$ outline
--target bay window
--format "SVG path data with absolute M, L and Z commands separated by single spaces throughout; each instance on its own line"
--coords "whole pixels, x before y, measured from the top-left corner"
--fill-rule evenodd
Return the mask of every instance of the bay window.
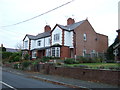
M 52 56 L 56 57 L 60 57 L 60 47 L 52 47 Z

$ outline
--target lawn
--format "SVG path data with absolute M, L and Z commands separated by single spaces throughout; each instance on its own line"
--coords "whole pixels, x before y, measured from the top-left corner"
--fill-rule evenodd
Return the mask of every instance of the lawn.
M 87 66 L 89 68 L 95 69 L 102 68 L 103 66 L 104 69 L 115 68 L 120 68 L 120 62 L 119 64 L 117 63 L 83 63 L 79 64 L 66 64 L 66 66 L 76 67 L 79 66 Z

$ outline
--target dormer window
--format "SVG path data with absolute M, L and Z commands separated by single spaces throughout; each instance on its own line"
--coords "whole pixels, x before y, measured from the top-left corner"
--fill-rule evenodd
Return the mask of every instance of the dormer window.
M 85 42 L 87 40 L 87 36 L 84 32 L 83 37 Z
M 60 37 L 60 34 L 54 34 L 54 41 L 59 41 Z
M 39 45 L 37 46 L 41 46 L 41 40 L 39 40 L 37 44 Z

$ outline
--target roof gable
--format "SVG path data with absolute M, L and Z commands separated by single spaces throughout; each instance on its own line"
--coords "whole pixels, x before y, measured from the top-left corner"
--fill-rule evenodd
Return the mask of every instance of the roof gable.
M 82 24 L 85 20 L 79 22 L 77 22 L 73 24 L 64 26 L 62 25 L 60 25 L 58 24 L 59 27 L 65 30 L 70 31 L 74 30 L 76 28 Z

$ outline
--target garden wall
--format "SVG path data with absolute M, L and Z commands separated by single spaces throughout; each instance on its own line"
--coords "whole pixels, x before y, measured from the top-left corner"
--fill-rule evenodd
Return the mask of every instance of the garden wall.
M 120 79 L 119 75 L 120 77 L 120 71 L 104 70 L 87 69 L 82 69 L 78 67 L 55 67 L 51 65 L 47 65 L 47 64 L 43 67 L 45 68 L 40 67 L 38 67 L 42 69 L 39 69 L 39 72 L 46 74 L 55 75 L 57 75 L 65 77 L 73 78 L 83 80 L 92 81 L 105 83 L 114 85 L 118 85 L 118 83 L 120 87 L 120 82 L 119 77 Z

